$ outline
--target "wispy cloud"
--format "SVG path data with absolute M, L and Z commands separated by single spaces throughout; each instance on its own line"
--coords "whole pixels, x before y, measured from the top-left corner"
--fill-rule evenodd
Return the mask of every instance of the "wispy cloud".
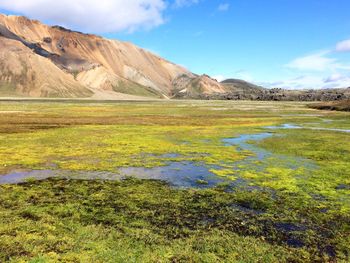
M 289 69 L 289 74 L 303 74 L 296 78 L 292 78 L 275 82 L 264 83 L 269 87 L 275 87 L 295 89 L 316 88 L 345 88 L 350 86 L 350 64 L 346 57 L 340 56 L 339 52 L 343 52 L 350 51 L 350 40 L 346 40 L 340 42 L 335 45 L 335 48 L 316 52 L 296 58 L 284 66 Z
M 320 72 L 329 70 L 333 71 L 338 70 L 350 70 L 350 64 L 338 61 L 340 60 L 331 56 L 334 56 L 334 52 L 327 50 L 324 51 L 318 52 L 312 54 L 297 58 L 293 60 L 286 65 L 284 65 L 288 68 L 293 69 L 301 71 L 320 71 Z
M 305 89 L 311 89 L 334 88 L 343 88 L 350 87 L 350 76 L 343 75 L 338 73 L 335 73 L 329 76 L 325 77 L 321 75 L 310 74 L 308 75 L 302 75 L 297 77 L 271 82 L 263 82 L 259 84 L 268 88 L 279 88 L 296 90 Z
M 323 71 L 329 69 L 338 67 L 337 66 L 337 60 L 333 58 L 327 57 L 327 55 L 331 52 L 327 51 L 324 51 L 316 53 L 297 58 L 293 60 L 286 65 L 286 67 L 293 69 L 305 71 Z
M 326 83 L 332 83 L 340 81 L 349 78 L 339 73 L 335 73 L 325 78 L 324 81 Z
M 218 7 L 218 11 L 224 12 L 229 10 L 230 6 L 230 4 L 228 3 L 221 3 Z
M 198 4 L 200 0 L 175 0 L 174 4 L 173 5 L 174 7 L 179 8 L 186 6 L 189 6 L 194 4 Z

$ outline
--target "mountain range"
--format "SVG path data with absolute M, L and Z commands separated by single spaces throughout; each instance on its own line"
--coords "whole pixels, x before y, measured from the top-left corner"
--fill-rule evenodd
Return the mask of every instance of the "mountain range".
M 207 75 L 198 75 L 181 66 L 177 65 L 131 43 L 106 39 L 96 35 L 77 32 L 58 26 L 48 26 L 36 20 L 32 20 L 22 16 L 9 16 L 0 14 L 0 97 L 72 98 L 111 99 L 240 99 L 267 100 L 324 100 L 339 99 L 350 96 L 350 89 L 344 89 L 335 95 L 333 90 L 329 92 L 332 96 L 304 95 L 307 93 L 281 90 L 269 90 L 241 80 L 229 79 L 221 83 Z

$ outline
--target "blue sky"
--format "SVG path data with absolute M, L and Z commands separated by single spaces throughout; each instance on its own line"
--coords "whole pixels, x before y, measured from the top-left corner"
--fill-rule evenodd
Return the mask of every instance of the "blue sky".
M 58 5 L 48 10 L 41 6 L 43 1 L 50 4 L 51 0 L 0 0 L 1 11 L 12 14 L 23 14 L 51 24 L 57 23 L 79 30 L 98 33 L 106 37 L 132 42 L 178 64 L 182 65 L 194 72 L 200 74 L 206 73 L 219 79 L 228 78 L 240 78 L 270 87 L 306 88 L 339 87 L 350 86 L 350 41 L 345 41 L 350 39 L 350 0 L 344 0 L 186 0 L 165 1 L 161 0 L 130 0 L 126 1 L 110 0 L 78 0 L 74 1 L 62 0 L 62 6 Z M 63 9 L 73 4 L 68 13 L 58 14 Z M 39 3 L 43 12 L 37 10 Z M 79 2 L 84 3 L 84 7 L 79 6 Z

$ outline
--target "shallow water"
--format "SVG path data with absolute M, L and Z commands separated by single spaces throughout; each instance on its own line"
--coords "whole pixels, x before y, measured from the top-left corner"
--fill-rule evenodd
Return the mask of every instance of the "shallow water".
M 292 169 L 296 169 L 302 167 L 308 169 L 315 169 L 318 167 L 309 160 L 304 158 L 299 157 L 276 154 L 254 145 L 248 142 L 254 142 L 263 140 L 277 135 L 267 132 L 265 133 L 256 134 L 248 135 L 243 135 L 239 137 L 226 139 L 223 140 L 226 145 L 234 145 L 238 146 L 239 151 L 248 151 L 253 153 L 253 155 L 244 159 L 244 160 L 234 163 L 235 170 L 246 170 L 256 172 L 260 172 L 272 165 L 271 162 L 278 164 L 280 166 Z M 293 127 L 295 126 L 288 125 L 288 126 Z
M 242 135 L 238 137 L 234 138 L 228 138 L 223 140 L 224 144 L 228 146 L 233 145 L 238 146 L 238 151 L 248 151 L 252 152 L 255 156 L 251 157 L 246 158 L 248 159 L 243 160 L 243 162 L 250 160 L 262 160 L 272 155 L 272 153 L 249 143 L 249 141 L 260 141 L 271 137 L 275 134 L 271 133 L 259 133 L 261 134 Z
M 116 173 L 96 171 L 79 171 L 57 170 L 17 170 L 5 175 L 0 176 L 0 184 L 15 184 L 28 181 L 29 180 L 42 180 L 50 178 L 55 178 L 89 180 L 121 180 L 131 176 L 140 179 L 147 179 L 162 180 L 175 187 L 188 188 L 192 187 L 201 188 L 206 188 L 214 186 L 225 181 L 225 180 L 214 175 L 209 170 L 213 166 L 207 167 L 203 164 L 191 162 L 170 162 L 167 166 L 151 168 L 135 167 L 122 168 Z
M 228 183 L 231 187 L 248 185 L 246 181 L 240 178 L 235 181 L 230 180 L 217 176 L 210 171 L 210 169 L 220 170 L 223 167 L 209 165 L 199 162 L 182 161 L 182 162 L 170 160 L 163 166 L 151 168 L 137 167 L 130 167 L 120 168 L 116 173 L 96 171 L 78 171 L 56 170 L 17 170 L 2 176 L 0 174 L 0 184 L 14 184 L 24 182 L 29 179 L 42 180 L 53 177 L 69 179 L 100 180 L 121 180 L 127 177 L 135 177 L 141 179 L 147 179 L 162 180 L 175 187 L 187 188 L 191 187 L 200 188 L 205 188 L 212 187 L 220 183 Z M 243 153 L 248 151 L 249 156 L 240 161 L 231 164 L 232 168 L 235 172 L 245 171 L 260 172 L 271 166 L 271 162 L 278 164 L 279 167 L 284 167 L 292 169 L 296 169 L 302 167 L 309 171 L 318 168 L 309 160 L 298 157 L 275 154 L 250 143 L 260 141 L 275 136 L 273 132 L 264 132 L 257 134 L 245 134 L 238 137 L 222 139 L 222 142 L 227 146 L 236 146 L 238 151 Z M 267 127 L 269 129 L 302 129 L 305 127 L 289 124 Z M 174 158 L 181 157 L 177 154 L 170 153 L 159 156 L 159 158 Z M 346 131 L 339 129 L 328 129 L 326 130 Z M 314 128 L 318 130 L 323 128 Z
M 0 184 L 15 184 L 25 182 L 29 180 L 43 180 L 56 177 L 58 178 L 69 179 L 94 180 L 119 180 L 123 179 L 121 175 L 116 173 L 95 171 L 80 171 L 58 170 L 16 170 L 4 175 L 0 175 Z
M 283 124 L 279 126 L 269 126 L 265 128 L 270 129 L 304 129 L 315 130 L 319 130 L 341 132 L 350 133 L 350 129 L 344 129 L 332 128 L 314 127 L 310 127 L 300 126 L 292 124 Z
M 219 170 L 224 168 L 217 166 L 209 166 L 202 163 L 188 162 L 169 162 L 166 166 L 151 168 L 135 167 L 121 168 L 119 171 L 122 176 L 130 176 L 145 179 L 158 179 L 163 180 L 176 187 L 192 187 L 201 188 L 212 187 L 220 183 L 226 183 L 232 187 L 238 187 L 243 186 L 249 188 L 248 181 L 238 177 L 238 179 L 234 181 L 216 175 L 210 172 L 210 169 L 214 169 Z M 299 168 L 300 166 L 311 169 L 315 168 L 311 161 L 297 157 L 289 157 L 282 155 L 278 155 L 263 149 L 250 143 L 263 140 L 270 137 L 275 136 L 273 133 L 265 132 L 264 133 L 243 135 L 233 138 L 226 138 L 221 141 L 227 146 L 237 146 L 237 150 L 240 152 L 248 152 L 252 155 L 232 164 L 232 169 L 237 172 L 246 170 L 253 171 L 262 171 L 272 164 L 264 161 L 272 159 L 280 165 L 290 168 L 295 169 Z M 203 185 L 198 182 L 203 181 L 207 183 Z
M 0 176 L 0 184 L 14 184 L 23 182 L 31 178 L 38 180 L 43 180 L 52 177 L 54 177 L 54 173 L 57 171 L 51 170 L 33 170 L 29 171 L 21 170 L 15 170 L 8 174 Z
M 151 179 L 162 180 L 167 182 L 171 185 L 177 187 L 186 188 L 191 187 L 202 188 L 206 188 L 214 186 L 220 183 L 225 182 L 225 180 L 216 176 L 208 170 L 214 168 L 218 168 L 220 167 L 208 166 L 202 163 L 188 162 L 169 162 L 166 166 L 150 168 L 138 167 L 131 167 L 123 168 L 119 169 L 119 173 L 124 177 L 130 176 L 142 179 Z

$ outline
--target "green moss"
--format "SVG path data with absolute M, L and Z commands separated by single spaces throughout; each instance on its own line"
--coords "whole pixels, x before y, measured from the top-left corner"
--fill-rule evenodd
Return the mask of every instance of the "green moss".
M 150 97 L 155 98 L 161 98 L 163 97 L 161 93 L 149 87 L 143 86 L 137 83 L 132 82 L 128 81 L 129 82 L 124 81 L 120 81 L 113 89 L 114 91 L 127 94 L 133 95 Z
M 9 83 L 5 83 L 1 81 L 0 82 L 0 96 L 6 97 L 7 96 L 11 96 L 20 97 L 16 92 L 16 86 L 13 84 Z
M 227 178 L 231 180 L 235 180 L 238 178 L 236 177 L 235 176 L 235 172 L 231 169 L 210 169 L 210 173 L 211 172 L 216 175 L 222 177 Z
M 240 150 L 233 146 L 225 146 L 221 139 L 247 134 L 266 132 L 266 126 L 290 123 L 315 127 L 350 128 L 349 114 L 340 112 L 320 112 L 306 108 L 303 103 L 287 103 L 175 101 L 138 103 L 122 102 L 118 103 L 73 101 L 58 103 L 37 102 L 0 102 L 0 173 L 7 173 L 16 168 L 77 170 L 82 171 L 115 171 L 119 168 L 133 166 L 153 167 L 163 165 L 170 161 L 198 161 L 207 166 L 216 165 L 211 171 L 218 176 L 229 179 L 238 186 L 233 189 L 226 183 L 218 185 L 216 189 L 200 190 L 175 190 L 160 182 L 131 180 L 120 182 L 94 182 L 48 180 L 40 182 L 29 181 L 21 185 L 4 185 L 0 187 L 0 261 L 28 262 L 123 262 L 127 261 L 172 262 L 216 262 L 220 261 L 247 262 L 268 262 L 349 261 L 349 228 L 350 197 L 348 188 L 338 186 L 350 184 L 350 146 L 349 134 L 334 131 L 296 130 L 269 130 L 277 135 L 260 142 L 251 142 L 273 153 L 272 157 L 250 163 L 243 162 L 249 157 L 254 157 L 254 153 Z M 292 248 L 289 243 L 294 243 L 306 245 L 299 248 Z M 334 122 L 322 122 L 327 118 Z M 167 153 L 178 154 L 171 157 Z M 275 154 L 284 155 L 280 159 Z
M 350 151 L 349 135 L 345 133 L 324 131 L 297 130 L 299 132 L 287 131 L 284 132 L 285 136 L 268 139 L 260 143 L 260 145 L 275 152 L 288 155 L 301 156 L 314 162 L 318 166 L 313 171 L 307 172 L 301 169 L 297 169 L 286 171 L 274 168 L 269 168 L 267 176 L 271 176 L 276 179 L 273 181 L 263 182 L 263 185 L 279 189 L 283 189 L 295 192 L 309 193 L 311 195 L 318 195 L 331 202 L 337 203 L 341 203 L 343 212 L 350 212 L 350 205 L 349 190 L 340 191 L 336 189 L 340 185 L 349 185 L 350 171 Z
M 333 226 L 333 217 L 320 217 L 318 224 L 332 233 L 328 238 L 320 238 L 317 234 L 317 226 L 312 223 L 303 223 L 308 227 L 308 232 L 297 230 L 288 237 L 274 225 L 283 220 L 299 224 L 291 215 L 281 216 L 281 211 L 286 211 L 291 207 L 289 203 L 291 197 L 273 199 L 268 193 L 254 192 L 249 194 L 244 192 L 226 193 L 219 190 L 181 191 L 172 189 L 160 182 L 150 181 L 129 180 L 121 182 L 102 182 L 49 180 L 35 183 L 28 183 L 16 186 L 2 186 L 0 198 L 1 212 L 0 223 L 0 259 L 6 261 L 38 261 L 47 262 L 70 261 L 118 262 L 123 260 L 141 262 L 168 262 L 175 261 L 212 262 L 221 261 L 306 262 L 316 260 L 327 260 L 327 254 L 321 249 L 329 245 L 338 252 L 339 259 L 345 259 L 341 249 L 349 249 L 340 245 L 338 249 L 332 245 L 342 239 L 338 236 L 344 229 L 342 225 Z M 288 241 L 292 237 L 308 244 L 308 249 L 288 247 Z M 313 205 L 301 207 L 300 214 L 307 210 L 309 214 L 301 215 L 299 221 L 307 220 L 313 216 Z M 266 213 L 260 215 L 254 213 L 255 209 Z

